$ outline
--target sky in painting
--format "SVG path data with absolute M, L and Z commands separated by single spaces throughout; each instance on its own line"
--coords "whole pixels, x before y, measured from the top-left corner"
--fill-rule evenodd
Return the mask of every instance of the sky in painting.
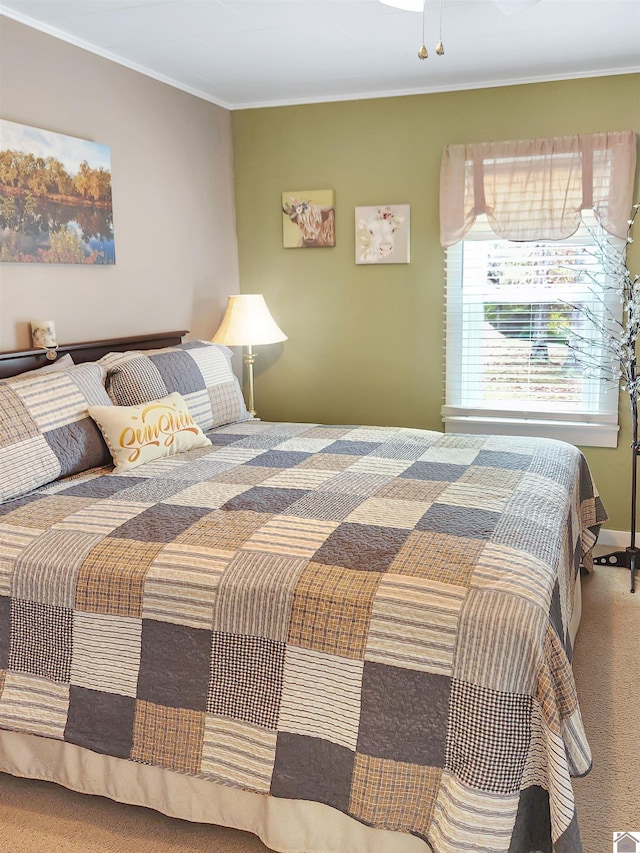
M 91 168 L 111 171 L 109 146 L 70 136 L 28 126 L 0 119 L 0 150 L 16 150 L 42 158 L 53 157 L 61 162 L 69 175 L 73 176 L 78 173 L 80 163 L 85 160 Z

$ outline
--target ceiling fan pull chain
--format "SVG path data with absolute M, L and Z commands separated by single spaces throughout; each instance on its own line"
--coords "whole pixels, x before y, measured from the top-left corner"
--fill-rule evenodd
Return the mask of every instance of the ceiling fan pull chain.
M 422 11 L 422 44 L 418 52 L 418 58 L 422 60 L 428 58 L 428 51 L 425 44 L 425 9 L 426 3 L 424 1 Z
M 439 39 L 438 43 L 436 47 L 436 53 L 439 57 L 445 54 L 444 46 L 442 40 L 442 31 L 443 9 L 443 4 L 444 0 L 440 0 L 440 6 L 439 29 Z

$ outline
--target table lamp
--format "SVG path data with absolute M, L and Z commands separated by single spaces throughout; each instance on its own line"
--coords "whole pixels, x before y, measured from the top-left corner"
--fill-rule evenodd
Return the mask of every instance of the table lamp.
M 247 380 L 249 395 L 248 406 L 250 414 L 255 418 L 253 374 L 253 365 L 256 357 L 252 346 L 270 344 L 287 340 L 287 336 L 281 330 L 270 313 L 262 294 L 229 295 L 225 314 L 220 325 L 213 338 L 213 342 L 231 346 L 241 346 L 245 348 L 243 358 L 247 368 Z

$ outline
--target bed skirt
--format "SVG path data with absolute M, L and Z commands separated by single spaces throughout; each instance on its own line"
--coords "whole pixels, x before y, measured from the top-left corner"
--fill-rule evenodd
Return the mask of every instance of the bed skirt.
M 16 732 L 0 730 L 0 771 L 16 776 L 55 782 L 77 792 L 104 796 L 118 802 L 148 807 L 167 815 L 194 822 L 220 825 L 250 832 L 258 836 L 266 846 L 281 853 L 412 853 L 428 853 L 428 845 L 411 835 L 370 828 L 321 803 L 273 798 L 217 784 L 208 780 L 178 774 L 172 771 L 95 753 L 70 743 Z

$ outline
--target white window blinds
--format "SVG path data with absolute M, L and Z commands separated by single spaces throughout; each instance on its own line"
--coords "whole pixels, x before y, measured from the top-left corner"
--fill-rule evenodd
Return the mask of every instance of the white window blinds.
M 592 231 L 583 225 L 574 236 L 564 241 L 512 242 L 496 238 L 485 217 L 480 218 L 464 240 L 447 250 L 446 402 L 442 412 L 448 431 L 529 432 L 572 440 L 577 443 L 616 446 L 618 386 L 601 337 L 609 316 L 619 316 L 620 306 L 615 293 L 608 289 Z M 587 321 L 588 315 L 599 319 L 603 326 Z M 530 429 L 520 430 L 517 422 L 524 422 Z

